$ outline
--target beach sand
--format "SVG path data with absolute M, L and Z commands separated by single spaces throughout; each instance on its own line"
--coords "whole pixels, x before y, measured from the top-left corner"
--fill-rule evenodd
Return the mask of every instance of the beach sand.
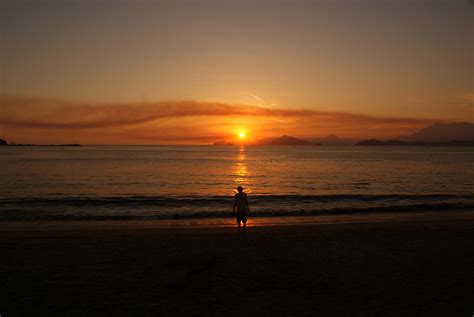
M 229 220 L 211 221 L 173 226 L 157 222 L 98 222 L 42 224 L 0 223 L 1 279 L 0 315 L 4 317 L 23 315 L 46 316 L 148 316 L 165 315 L 232 316 L 256 315 L 267 316 L 308 315 L 335 316 L 397 316 L 406 315 L 429 316 L 472 316 L 474 312 L 474 212 L 456 213 L 447 214 L 338 216 L 316 217 L 304 224 L 283 225 L 284 221 L 254 219 L 246 233 L 238 233 Z

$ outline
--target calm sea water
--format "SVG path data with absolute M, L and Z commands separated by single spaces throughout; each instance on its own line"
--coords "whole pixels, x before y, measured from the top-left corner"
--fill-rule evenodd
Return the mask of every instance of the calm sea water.
M 162 219 L 194 217 L 228 217 L 232 207 L 232 197 L 239 184 L 249 193 L 251 213 L 261 216 L 304 215 L 383 211 L 402 211 L 474 209 L 474 147 L 380 147 L 336 146 L 251 147 L 178 146 L 85 146 L 81 147 L 0 147 L 1 182 L 0 193 L 0 221 L 124 219 Z

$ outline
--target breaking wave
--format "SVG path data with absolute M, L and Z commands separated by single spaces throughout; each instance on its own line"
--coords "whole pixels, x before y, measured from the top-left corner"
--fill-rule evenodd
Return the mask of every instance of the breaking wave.
M 232 197 L 226 196 L 133 196 L 85 197 L 81 196 L 73 197 L 46 197 L 14 198 L 0 198 L 0 221 L 86 220 L 147 220 L 232 217 Z M 474 210 L 474 195 L 446 195 L 442 194 L 418 195 L 405 195 L 396 194 L 392 195 L 256 195 L 250 197 L 251 214 L 258 217 L 287 216 L 297 216 L 383 212 L 408 212 L 431 211 Z

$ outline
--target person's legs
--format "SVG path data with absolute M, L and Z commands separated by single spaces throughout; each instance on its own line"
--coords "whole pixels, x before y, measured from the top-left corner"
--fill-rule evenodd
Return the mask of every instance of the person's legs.
M 237 221 L 239 232 L 241 229 L 241 220 L 239 216 L 237 216 Z

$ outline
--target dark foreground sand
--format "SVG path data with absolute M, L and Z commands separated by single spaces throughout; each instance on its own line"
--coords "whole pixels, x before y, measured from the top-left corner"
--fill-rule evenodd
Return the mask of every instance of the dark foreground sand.
M 0 313 L 2 317 L 24 315 L 45 316 L 194 315 L 211 316 L 246 315 L 279 316 L 287 315 L 356 316 L 473 316 L 474 309 L 474 213 L 457 214 L 452 216 L 441 215 L 415 219 L 405 216 L 389 221 L 325 222 L 308 225 L 250 227 L 246 234 L 239 234 L 234 228 L 220 227 L 166 228 L 144 224 L 123 225 L 95 224 L 64 224 L 49 228 L 43 226 L 0 224 L 1 276 Z

